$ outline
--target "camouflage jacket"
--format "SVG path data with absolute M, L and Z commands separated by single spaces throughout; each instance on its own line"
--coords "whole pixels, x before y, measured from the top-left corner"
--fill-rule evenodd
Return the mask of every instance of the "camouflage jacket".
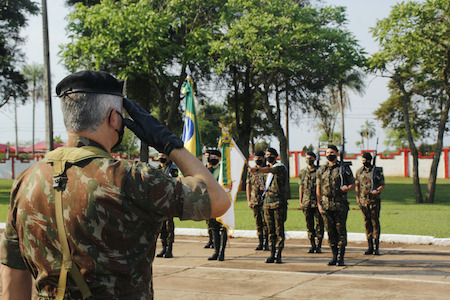
M 210 200 L 203 181 L 190 177 L 178 180 L 171 178 L 141 162 L 114 159 L 110 156 L 85 160 L 69 166 L 66 171 L 67 179 L 62 198 L 65 226 L 72 259 L 77 264 L 95 299 L 153 299 L 152 276 L 152 266 L 160 223 L 170 217 L 178 217 L 182 219 L 203 220 L 209 218 L 211 211 Z M 0 244 L 0 262 L 14 269 L 28 269 L 36 281 L 39 298 L 52 299 L 56 296 L 62 258 L 55 217 L 55 196 L 52 185 L 53 167 L 45 160 L 41 160 L 20 174 L 13 184 L 10 204 L 5 231 Z M 79 295 L 76 285 L 69 275 L 67 283 L 66 298 L 73 298 Z M 79 137 L 77 147 L 88 146 L 102 147 L 93 141 Z
M 380 201 L 380 195 L 374 195 L 370 193 L 372 183 L 371 180 L 371 174 L 373 166 L 367 170 L 364 166 L 357 171 L 355 180 L 356 186 L 358 186 L 360 190 L 360 205 L 367 205 L 373 202 Z M 375 177 L 375 182 L 376 188 L 385 184 L 384 180 L 384 176 L 382 172 L 378 172 Z
M 336 165 L 332 166 L 328 163 L 325 164 L 319 167 L 317 175 L 316 184 L 320 185 L 321 195 L 320 204 L 324 210 L 338 211 L 349 210 L 349 204 L 347 200 L 347 193 L 343 192 L 340 188 L 340 179 L 339 172 L 340 162 L 338 161 Z M 349 185 L 355 182 L 351 169 L 347 166 L 345 169 L 344 175 Z
M 246 184 L 250 185 L 251 190 L 250 191 L 250 202 L 253 208 L 255 206 L 261 205 L 263 204 L 263 200 L 262 195 L 265 189 L 265 180 L 266 176 L 264 174 L 260 173 L 253 173 L 249 171 L 248 170 Z
M 275 164 L 271 167 L 274 169 L 273 178 L 268 188 L 264 194 L 264 206 L 269 209 L 273 209 L 277 208 L 281 205 L 287 205 L 286 192 L 286 186 L 288 178 L 287 170 L 285 166 L 280 163 Z M 266 177 L 266 182 L 272 177 L 269 173 Z
M 302 203 L 304 208 L 316 208 L 317 206 L 316 185 L 317 169 L 316 165 L 311 168 L 305 168 L 299 172 L 299 184 L 302 188 L 302 195 L 303 193 Z

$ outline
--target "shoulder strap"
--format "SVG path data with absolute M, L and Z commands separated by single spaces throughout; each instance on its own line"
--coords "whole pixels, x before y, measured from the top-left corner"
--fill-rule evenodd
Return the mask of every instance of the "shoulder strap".
M 62 147 L 48 153 L 45 158 L 47 163 L 53 163 L 53 185 L 55 196 L 55 208 L 58 237 L 60 242 L 63 259 L 58 284 L 58 290 L 56 298 L 58 300 L 64 299 L 65 292 L 67 281 L 67 274 L 69 271 L 71 275 L 82 295 L 83 299 L 93 296 L 78 267 L 72 260 L 68 243 L 66 230 L 64 225 L 62 201 L 62 194 L 65 188 L 67 178 L 65 173 L 69 165 L 86 159 L 103 157 L 110 158 L 110 154 L 103 150 L 96 147 L 89 147 L 87 146 L 78 148 L 74 147 Z

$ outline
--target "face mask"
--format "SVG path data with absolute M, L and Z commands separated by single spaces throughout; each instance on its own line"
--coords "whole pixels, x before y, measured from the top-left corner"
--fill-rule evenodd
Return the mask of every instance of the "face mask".
M 332 161 L 336 160 L 337 156 L 335 155 L 329 155 L 325 157 L 329 160 L 327 161 Z
M 364 161 L 364 166 L 368 168 L 372 165 L 371 164 L 370 161 L 366 161 L 365 163 Z
M 257 164 L 255 165 L 262 166 L 263 162 L 263 160 L 259 159 L 255 161 L 256 163 Z
M 120 130 L 115 129 L 119 136 L 119 138 L 117 142 L 112 148 L 112 149 L 120 145 L 121 142 L 123 138 L 124 132 L 124 125 L 123 118 L 122 114 L 117 111 L 116 111 L 120 116 L 122 119 L 121 127 Z M 110 120 L 113 109 L 110 113 L 109 117 L 109 121 Z
M 306 163 L 311 166 L 314 165 L 315 160 L 313 159 L 308 159 L 310 160 L 306 160 Z
M 217 165 L 219 162 L 219 160 L 217 159 L 212 159 L 208 158 L 208 162 L 213 166 Z
M 276 161 L 276 157 L 270 156 L 267 158 L 267 161 L 271 164 L 272 164 Z
M 165 164 L 167 161 L 167 159 L 163 157 L 162 157 L 159 159 L 160 163 Z

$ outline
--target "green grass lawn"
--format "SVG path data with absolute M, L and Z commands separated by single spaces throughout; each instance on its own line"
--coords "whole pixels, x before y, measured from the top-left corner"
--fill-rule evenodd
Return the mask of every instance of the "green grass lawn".
M 427 235 L 442 238 L 450 238 L 450 180 L 438 179 L 436 190 L 435 204 L 415 204 L 412 178 L 386 177 L 386 189 L 382 195 L 381 222 L 381 233 Z M 299 209 L 297 179 L 291 178 L 291 196 L 286 224 L 286 230 L 295 231 L 305 231 L 306 227 L 303 213 Z M 247 205 L 245 192 L 240 192 L 235 206 L 236 224 L 236 229 L 255 230 L 255 223 L 251 209 Z M 352 191 L 349 195 L 350 208 L 347 225 L 348 232 L 364 233 L 363 217 L 356 203 L 355 195 Z M 0 222 L 6 221 L 10 189 L 13 181 L 0 179 Z M 182 228 L 206 228 L 206 222 L 182 221 L 175 219 L 176 226 Z M 425 178 L 422 182 L 422 192 L 426 193 L 426 181 Z

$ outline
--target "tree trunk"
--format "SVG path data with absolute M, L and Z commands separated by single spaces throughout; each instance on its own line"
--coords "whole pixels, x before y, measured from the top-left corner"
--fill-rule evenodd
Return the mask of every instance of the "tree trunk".
M 437 172 L 440 158 L 443 145 L 443 138 L 446 125 L 448 118 L 449 111 L 450 107 L 450 100 L 447 100 L 443 111 L 441 112 L 439 125 L 438 128 L 438 136 L 436 146 L 434 152 L 432 164 L 428 181 L 426 197 L 425 202 L 428 203 L 434 203 L 435 192 L 436 184 Z
M 339 103 L 340 107 L 341 123 L 341 143 L 344 148 L 345 146 L 345 135 L 344 112 L 344 103 L 342 87 L 340 87 L 339 90 Z
M 35 152 L 35 115 L 36 97 L 36 88 L 34 85 L 32 95 L 32 102 L 33 100 L 32 107 L 32 154 L 34 158 Z
M 52 110 L 51 87 L 50 59 L 49 52 L 49 38 L 48 31 L 47 8 L 47 4 L 46 0 L 42 0 L 42 9 L 43 31 L 44 57 L 44 76 L 45 96 L 46 118 L 46 147 L 47 151 L 51 151 L 54 147 L 53 140 L 53 125 Z
M 186 80 L 187 74 L 187 64 L 183 63 L 179 77 L 178 84 L 175 91 L 173 96 L 170 101 L 169 106 L 170 104 L 168 116 L 166 124 L 169 129 L 173 130 L 172 126 L 174 126 L 171 124 L 175 124 L 175 119 L 177 116 L 178 108 L 180 104 L 181 100 L 181 90 Z M 191 88 L 194 90 L 195 93 L 194 87 Z
M 18 157 L 19 155 L 19 151 L 18 134 L 18 126 L 17 109 L 17 101 L 15 97 L 14 99 L 14 106 L 15 124 L 15 148 L 16 146 L 15 156 Z

